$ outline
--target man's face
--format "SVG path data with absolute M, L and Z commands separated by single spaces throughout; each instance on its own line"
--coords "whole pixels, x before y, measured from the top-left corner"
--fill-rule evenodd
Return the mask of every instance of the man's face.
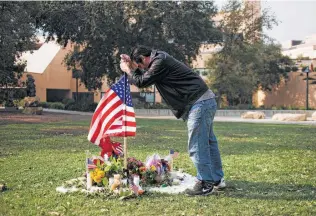
M 137 65 L 139 69 L 146 70 L 147 70 L 150 62 L 150 57 L 142 57 L 142 62 L 140 63 L 136 63 L 134 60 L 133 63 Z
M 138 68 L 144 70 L 148 69 L 148 65 L 147 67 L 146 64 L 140 63 L 138 64 Z

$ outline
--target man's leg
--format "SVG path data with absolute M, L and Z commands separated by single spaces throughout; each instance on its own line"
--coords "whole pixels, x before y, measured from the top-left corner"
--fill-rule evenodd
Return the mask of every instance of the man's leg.
M 209 194 L 213 192 L 213 187 L 212 182 L 215 180 L 212 178 L 211 161 L 209 138 L 209 134 L 211 123 L 211 119 L 204 116 L 208 113 L 209 108 L 206 101 L 202 101 L 195 104 L 191 109 L 189 113 L 187 125 L 188 127 L 188 145 L 189 155 L 193 162 L 197 170 L 197 177 L 200 181 L 194 186 L 193 190 L 189 190 L 186 192 L 190 195 L 205 195 Z
M 210 148 L 209 151 L 210 155 L 210 159 L 212 174 L 212 180 L 215 182 L 220 182 L 223 178 L 224 175 L 222 167 L 222 163 L 220 153 L 218 146 L 217 138 L 216 137 L 213 130 L 213 122 L 216 111 L 216 103 L 215 99 L 211 99 L 209 104 L 210 108 L 209 112 L 207 112 L 206 117 L 211 119 L 210 123 L 209 140 L 209 144 Z

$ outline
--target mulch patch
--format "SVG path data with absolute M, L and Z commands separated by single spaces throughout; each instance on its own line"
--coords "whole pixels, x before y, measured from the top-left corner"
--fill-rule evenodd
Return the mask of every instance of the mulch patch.
M 49 113 L 45 112 L 41 115 L 29 115 L 21 113 L 17 113 L 7 112 L 2 111 L 1 113 L 0 111 L 0 125 L 13 124 L 17 124 L 21 123 L 25 124 L 25 123 L 29 124 L 44 123 L 54 122 L 71 121 L 86 120 L 90 120 L 91 116 L 74 115 L 66 114 L 61 114 Z

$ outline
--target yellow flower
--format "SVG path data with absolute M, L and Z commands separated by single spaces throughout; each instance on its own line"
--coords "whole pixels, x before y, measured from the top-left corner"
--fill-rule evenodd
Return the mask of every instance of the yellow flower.
M 151 165 L 150 170 L 152 171 L 156 171 L 156 167 L 153 165 Z
M 100 176 L 102 178 L 105 176 L 105 172 L 101 170 L 97 172 L 97 176 Z
M 93 177 L 95 178 L 93 179 L 96 183 L 100 183 L 101 181 L 101 177 L 99 176 L 95 176 L 97 177 Z

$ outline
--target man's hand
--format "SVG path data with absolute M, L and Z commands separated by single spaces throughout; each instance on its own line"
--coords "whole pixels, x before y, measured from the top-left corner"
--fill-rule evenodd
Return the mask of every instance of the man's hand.
M 124 61 L 121 60 L 120 65 L 121 70 L 126 73 L 130 75 L 131 75 L 132 71 L 129 65 L 130 65 L 128 62 Z
M 122 62 L 122 60 L 127 62 L 131 62 L 131 61 L 130 57 L 126 54 L 122 54 L 120 55 L 121 59 Z
M 132 72 L 138 68 L 138 65 L 131 61 L 130 57 L 128 55 L 124 54 L 120 55 L 121 58 L 120 65 L 121 70 L 130 75 L 131 75 Z

